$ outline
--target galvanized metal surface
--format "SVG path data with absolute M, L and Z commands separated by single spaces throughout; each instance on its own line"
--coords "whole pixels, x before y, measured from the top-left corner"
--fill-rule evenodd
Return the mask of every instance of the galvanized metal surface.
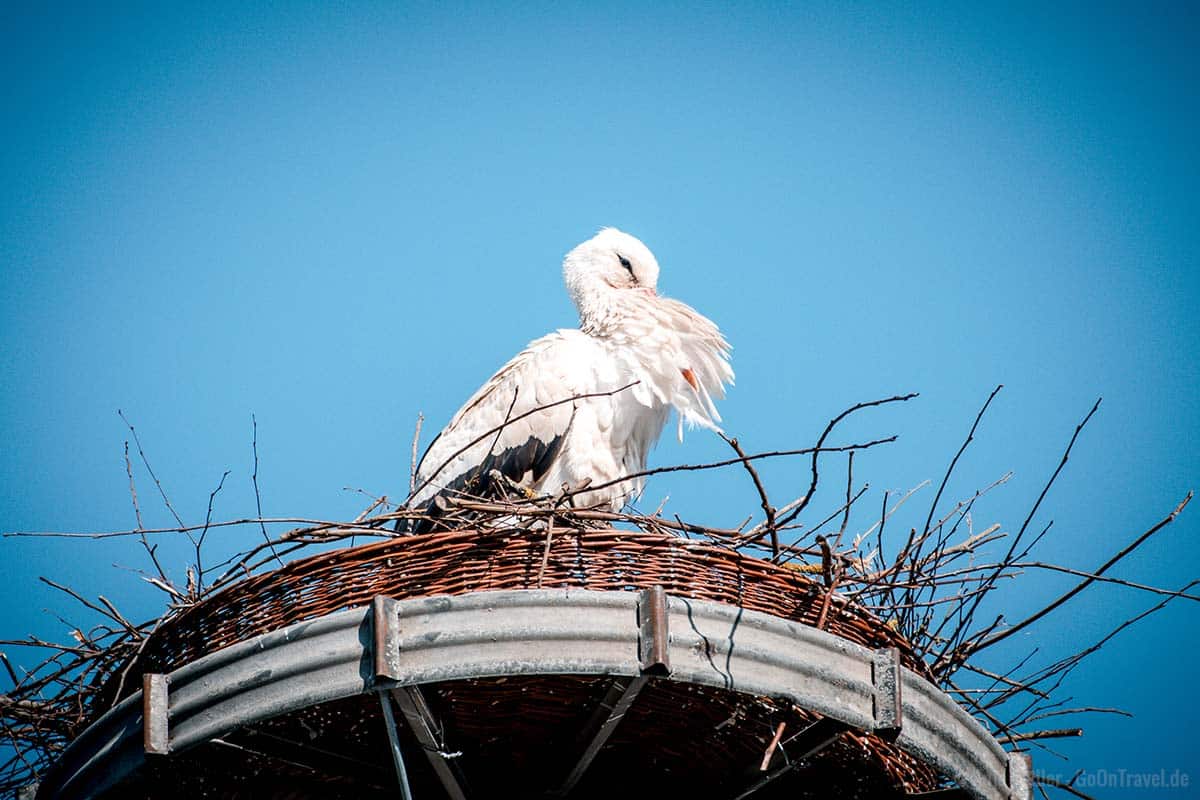
M 903 749 L 930 763 L 936 764 L 941 771 L 976 797 L 1006 798 L 1011 796 L 1007 778 L 1009 759 L 1021 757 L 1008 754 L 978 721 L 946 694 L 921 677 L 906 669 L 901 672 L 904 725 L 895 741 Z M 1025 794 L 1012 794 L 1013 800 L 1022 800 L 1033 795 L 1031 787 Z
M 557 589 L 491 592 L 375 603 L 383 618 L 380 626 L 366 607 L 340 612 L 263 635 L 212 654 L 169 673 L 169 748 L 174 753 L 254 722 L 326 701 L 370 691 L 472 678 L 553 674 L 642 676 L 644 667 L 670 666 L 669 679 L 752 694 L 786 698 L 848 727 L 894 735 L 897 717 L 903 722 L 895 742 L 955 780 L 974 797 L 1009 800 L 1011 774 L 1017 800 L 1031 797 L 1027 760 L 1012 768 L 1009 756 L 975 719 L 937 688 L 907 669 L 899 668 L 900 715 L 887 712 L 896 688 L 888 683 L 887 656 L 814 628 L 741 608 L 663 595 L 663 601 L 633 593 Z M 142 696 L 139 692 L 111 710 L 73 742 L 42 786 L 38 797 L 91 798 L 139 767 L 144 760 Z

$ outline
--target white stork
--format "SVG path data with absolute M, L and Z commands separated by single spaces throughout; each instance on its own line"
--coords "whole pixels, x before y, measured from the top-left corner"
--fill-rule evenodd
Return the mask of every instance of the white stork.
M 567 487 L 594 486 L 572 497 L 572 505 L 617 510 L 641 493 L 645 478 L 618 479 L 644 470 L 648 453 L 659 437 L 673 406 L 679 419 L 678 435 L 682 442 L 684 421 L 717 431 L 720 419 L 712 399 L 724 397 L 724 384 L 734 382 L 729 360 L 730 347 L 715 324 L 686 305 L 656 294 L 659 267 L 653 254 L 639 239 L 613 228 L 606 228 L 568 253 L 562 266 L 566 288 L 580 315 L 580 329 L 562 329 L 535 340 L 504 366 L 472 396 L 428 447 L 418 467 L 409 509 L 426 508 L 437 495 L 451 493 L 475 497 L 496 497 L 499 480 L 534 494 L 554 494 Z

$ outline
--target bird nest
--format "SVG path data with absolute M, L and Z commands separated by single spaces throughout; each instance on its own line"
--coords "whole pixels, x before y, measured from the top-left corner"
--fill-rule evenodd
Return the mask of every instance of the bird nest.
M 472 529 L 390 539 L 316 554 L 242 581 L 196 604 L 158 628 L 131 662 L 131 673 L 164 672 L 256 635 L 351 607 L 368 605 L 377 594 L 399 599 L 517 589 L 572 588 L 602 591 L 631 591 L 662 585 L 669 594 L 731 605 L 811 625 L 870 648 L 897 647 L 906 666 L 923 674 L 928 671 L 902 636 L 871 613 L 833 594 L 823 620 L 819 619 L 828 593 L 823 586 L 798 570 L 706 542 L 646 531 L 576 528 L 550 532 L 515 529 Z M 104 709 L 141 685 L 126 681 L 118 692 L 116 681 L 97 706 Z
M 894 441 L 895 435 L 855 444 L 827 444 L 839 422 L 858 411 L 909 400 L 913 394 L 856 404 L 831 420 L 812 448 L 746 453 L 734 438 L 728 460 L 661 467 L 637 474 L 722 469 L 744 473 L 762 511 L 733 529 L 698 525 L 671 514 L 572 507 L 572 497 L 445 497 L 436 514 L 377 499 L 353 521 L 265 518 L 258 495 L 256 443 L 254 483 L 258 514 L 214 522 L 212 491 L 205 523 L 187 525 L 176 514 L 130 426 L 139 457 L 177 525 L 144 526 L 130 458 L 125 458 L 137 528 L 125 531 L 8 533 L 16 536 L 127 537 L 140 542 L 151 568 L 143 577 L 166 594 L 169 607 L 157 618 L 134 623 L 103 595 L 92 601 L 66 586 L 42 579 L 82 604 L 97 623 L 72 628 L 70 642 L 54 643 L 31 636 L 0 643 L 25 648 L 42 658 L 20 671 L 0 652 L 12 688 L 0 695 L 0 794 L 11 794 L 38 780 L 91 722 L 140 687 L 143 673 L 163 673 L 251 637 L 387 596 L 398 600 L 504 590 L 570 588 L 629 592 L 659 586 L 671 595 L 731 605 L 808 625 L 871 648 L 895 647 L 903 664 L 955 699 L 1004 745 L 1019 750 L 1048 747 L 1046 741 L 1083 732 L 1077 727 L 1045 729 L 1043 720 L 1090 710 L 1065 708 L 1057 696 L 1065 676 L 1115 635 L 1176 599 L 1199 601 L 1194 582 L 1173 590 L 1113 577 L 1109 571 L 1173 521 L 1190 501 L 1190 492 L 1165 518 L 1126 542 L 1100 566 L 1052 564 L 1033 555 L 1044 534 L 1033 522 L 1095 407 L 1084 417 L 1018 529 L 973 526 L 978 500 L 1007 481 L 1008 475 L 950 505 L 942 497 L 995 392 L 980 410 L 927 507 L 903 523 L 894 516 L 927 481 L 906 493 L 883 492 L 882 504 L 862 501 L 868 487 L 854 491 L 854 454 Z M 230 736 L 146 765 L 128 792 L 140 796 L 267 796 L 262 787 L 324 780 L 321 796 L 367 796 L 395 794 L 378 709 L 359 697 L 340 700 L 270 719 Z M 637 725 L 620 725 L 599 757 L 644 779 L 639 788 L 707 795 L 747 777 L 737 771 L 767 752 L 776 730 L 800 731 L 815 715 L 788 702 L 653 680 L 629 713 Z M 456 730 L 485 775 L 503 775 L 562 756 L 561 733 L 604 694 L 596 679 L 563 675 L 447 682 L 426 687 L 440 717 Z M 932 770 L 881 738 L 849 731 L 806 766 L 807 783 L 782 781 L 762 793 L 869 796 L 930 789 L 940 784 Z M 1043 663 L 1029 655 L 1010 667 L 985 661 L 997 644 L 1034 625 L 1084 591 L 1107 583 L 1153 595 L 1155 604 L 1075 653 Z M 1073 585 L 1018 621 L 982 619 L 982 602 L 1032 570 L 1068 576 Z M 756 468 L 764 459 L 803 458 L 808 489 L 787 503 L 775 502 Z M 158 536 L 186 537 L 195 554 L 183 577 L 168 573 L 157 556 Z M 209 551 L 216 530 L 248 530 L 259 543 L 222 561 Z M 845 494 L 818 493 L 818 460 L 845 459 Z M 323 758 L 328 766 L 318 777 L 298 767 L 281 748 Z M 422 523 L 438 532 L 410 535 Z
M 571 588 L 604 591 L 634 591 L 661 585 L 670 595 L 732 605 L 816 627 L 869 648 L 896 647 L 905 666 L 922 673 L 928 672 L 905 638 L 868 611 L 844 599 L 797 570 L 710 543 L 662 533 L 608 528 L 471 529 L 392 539 L 316 554 L 242 581 L 194 605 L 158 628 L 120 674 L 165 673 L 207 654 L 268 631 L 371 602 L 377 594 L 399 599 L 505 590 Z M 742 779 L 747 767 L 761 760 L 777 728 L 798 732 L 819 717 L 787 701 L 661 681 L 644 693 L 605 752 L 608 762 L 663 780 L 664 791 L 694 784 L 695 790 Z M 473 771 L 507 775 L 513 791 L 528 790 L 530 777 L 559 757 L 569 760 L 570 736 L 603 696 L 605 679 L 575 676 L 525 676 L 440 683 L 428 693 Z M 822 796 L 834 786 L 847 796 L 864 797 L 934 789 L 939 783 L 934 770 L 874 734 L 850 732 L 806 768 L 804 781 Z M 235 793 L 261 791 L 255 775 L 278 775 L 279 765 L 263 758 L 256 745 L 234 754 L 207 747 L 141 777 L 138 791 L 177 797 L 197 791 L 196 775 L 207 792 Z M 257 726 L 250 740 L 300 740 L 324 750 L 344 751 L 347 740 L 360 742 L 347 752 L 387 765 L 379 720 L 374 742 L 363 720 L 378 717 L 378 708 L 353 698 Z M 118 680 L 115 673 L 98 697 L 97 710 L 111 706 L 139 682 Z M 327 777 L 320 794 L 337 794 L 338 780 Z M 313 778 L 302 771 L 293 776 L 300 784 Z M 346 792 L 364 791 L 356 782 Z

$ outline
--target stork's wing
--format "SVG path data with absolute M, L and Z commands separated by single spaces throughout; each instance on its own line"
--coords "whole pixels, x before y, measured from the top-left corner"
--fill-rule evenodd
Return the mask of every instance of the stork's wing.
M 450 491 L 471 495 L 489 495 L 490 473 L 495 469 L 511 482 L 528 487 L 545 475 L 558 457 L 574 418 L 575 404 L 571 398 L 590 392 L 588 358 L 593 356 L 592 346 L 578 331 L 559 331 L 538 339 L 499 370 L 472 396 L 425 452 L 418 467 L 415 490 L 408 507 L 421 508 L 436 495 Z

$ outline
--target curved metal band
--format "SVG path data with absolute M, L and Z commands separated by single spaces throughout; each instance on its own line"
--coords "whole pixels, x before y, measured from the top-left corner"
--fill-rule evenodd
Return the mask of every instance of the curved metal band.
M 268 633 L 205 656 L 169 673 L 166 708 L 145 712 L 140 691 L 113 708 L 73 741 L 42 785 L 38 797 L 93 798 L 138 768 L 146 758 L 142 733 L 154 727 L 174 752 L 223 735 L 241 726 L 315 704 L 385 688 L 484 677 L 557 674 L 639 676 L 646 662 L 638 653 L 653 645 L 660 666 L 670 664 L 668 679 L 785 699 L 860 730 L 898 733 L 896 743 L 954 780 L 972 796 L 991 800 L 1031 798 L 1027 758 L 1009 755 L 971 715 L 921 676 L 899 667 L 899 708 L 889 708 L 886 695 L 896 696 L 895 673 L 888 687 L 881 686 L 879 663 L 890 651 L 877 652 L 819 630 L 765 614 L 704 601 L 668 596 L 661 627 L 666 641 L 648 643 L 636 593 L 560 589 L 488 592 L 376 603 L 380 621 L 366 608 L 344 611 Z

